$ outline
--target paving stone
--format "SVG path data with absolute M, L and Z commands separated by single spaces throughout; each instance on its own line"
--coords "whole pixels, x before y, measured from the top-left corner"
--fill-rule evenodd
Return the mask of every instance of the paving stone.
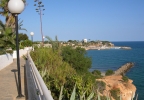
M 0 71 L 0 100 L 25 100 L 25 98 L 18 99 L 16 98 L 18 94 L 17 89 L 16 83 L 15 76 L 14 72 L 13 72 L 10 70 L 17 69 L 17 63 L 15 59 L 12 64 L 1 70 Z M 23 91 L 25 90 L 24 87 L 24 67 L 19 67 L 21 68 L 21 81 L 22 93 L 26 93 Z M 25 63 L 25 61 L 22 57 L 20 60 L 21 66 L 23 66 Z M 17 76 L 17 72 L 15 72 L 16 74 L 16 78 Z
M 4 97 L 3 100 L 13 100 L 13 98 L 11 97 Z

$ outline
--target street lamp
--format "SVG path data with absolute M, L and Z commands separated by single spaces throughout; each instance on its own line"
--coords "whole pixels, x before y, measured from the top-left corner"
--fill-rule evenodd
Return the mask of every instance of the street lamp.
M 45 43 L 45 36 L 43 36 L 43 39 Z
M 33 38 L 34 32 L 32 32 L 30 33 L 31 37 L 32 45 L 32 50 L 34 50 L 33 45 Z
M 23 1 L 21 0 L 10 0 L 8 3 L 8 8 L 11 13 L 14 14 L 15 18 L 15 24 L 16 38 L 16 43 L 17 57 L 17 62 L 18 76 L 18 96 L 16 97 L 20 98 L 18 97 L 23 97 L 21 89 L 21 80 L 20 69 L 20 65 L 19 50 L 19 43 L 18 39 L 19 41 L 18 36 L 18 14 L 19 14 L 23 11 L 25 6 Z

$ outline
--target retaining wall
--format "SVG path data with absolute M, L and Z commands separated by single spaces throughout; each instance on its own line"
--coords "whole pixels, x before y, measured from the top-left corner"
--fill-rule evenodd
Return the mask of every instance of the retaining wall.
M 19 57 L 21 57 L 27 53 L 27 51 L 32 49 L 32 47 L 25 47 L 24 49 L 20 49 L 19 52 Z M 15 51 L 13 51 L 13 59 L 16 59 L 17 57 L 17 52 Z
M 9 65 L 13 62 L 13 56 L 11 54 L 7 53 L 7 54 L 0 55 L 0 70 L 1 70 Z

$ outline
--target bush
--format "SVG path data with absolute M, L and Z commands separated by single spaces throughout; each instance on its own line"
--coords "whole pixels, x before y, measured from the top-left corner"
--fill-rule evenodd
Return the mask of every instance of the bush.
M 120 89 L 116 88 L 111 90 L 110 91 L 111 95 L 115 100 L 119 100 L 120 96 Z
M 102 81 L 96 81 L 96 86 L 98 90 L 99 88 L 99 92 L 102 93 L 103 91 L 104 89 L 105 91 L 106 83 Z
M 68 62 L 76 71 L 80 73 L 84 73 L 88 71 L 88 70 L 91 66 L 91 62 L 92 64 L 91 59 L 90 57 L 86 56 L 86 50 L 82 48 L 78 47 L 75 49 L 74 49 L 70 46 L 65 46 L 67 47 L 63 47 L 62 50 L 62 55 L 63 61 Z
M 6 52 L 12 54 L 13 52 L 13 50 L 6 50 Z
M 92 74 L 97 78 L 101 78 L 102 76 L 100 71 L 99 70 L 96 70 L 92 71 Z
M 28 40 L 26 40 L 22 42 L 21 43 L 22 46 L 27 47 L 32 46 L 33 42 L 32 44 L 32 41 Z
M 100 100 L 107 100 L 107 97 L 105 96 L 100 96 Z
M 128 81 L 129 78 L 126 76 L 122 76 L 122 80 L 125 82 L 129 82 Z
M 89 70 L 85 70 L 85 67 L 84 70 L 81 69 L 78 69 L 76 68 L 76 69 L 74 69 L 76 67 L 72 66 L 72 62 L 73 62 L 73 64 L 78 64 L 78 62 L 83 61 L 83 63 L 79 63 L 84 65 L 79 66 L 83 68 L 86 62 L 87 63 L 86 60 L 83 59 L 85 58 L 85 53 L 81 49 L 70 49 L 70 51 L 65 52 L 60 50 L 61 48 L 53 50 L 53 48 L 40 47 L 40 48 L 35 49 L 36 50 L 31 52 L 31 56 L 33 59 L 34 60 L 35 64 L 37 67 L 43 79 L 43 78 L 47 86 L 51 90 L 51 93 L 54 98 L 54 100 L 58 100 L 58 97 L 59 97 L 60 91 L 62 85 L 64 88 L 63 89 L 62 95 L 63 95 L 63 100 L 70 100 L 70 95 L 71 95 L 74 86 L 76 84 L 76 98 L 79 98 L 81 96 L 81 98 L 84 93 L 85 93 L 85 96 L 87 98 L 92 91 L 95 91 L 93 90 L 93 87 L 95 87 L 94 84 L 95 83 L 95 78 L 94 75 L 91 72 L 89 72 Z M 71 58 L 70 60 L 68 59 L 69 61 L 72 61 L 72 62 L 67 62 L 63 60 L 63 57 L 64 55 L 62 57 L 61 54 L 65 54 L 65 60 L 68 57 L 68 58 Z M 71 56 L 67 56 L 70 53 L 70 54 L 73 53 L 74 57 L 73 58 L 77 58 L 77 59 L 73 59 L 71 58 L 72 55 Z M 80 75 L 78 70 L 86 71 L 83 74 L 82 73 Z M 77 69 L 78 72 L 76 72 L 76 69 Z M 71 53 L 70 51 L 72 51 Z M 87 67 L 86 69 L 88 69 Z M 85 93 L 86 90 L 86 93 Z
M 0 55 L 6 54 L 5 53 L 5 52 L 1 50 L 0 51 Z
M 87 57 L 85 49 L 79 48 L 73 49 L 73 47 L 68 47 L 70 46 L 64 47 L 62 48 L 59 44 L 59 43 L 56 36 L 56 41 L 52 41 L 49 37 L 47 37 L 52 45 L 52 48 L 42 47 L 40 47 L 31 52 L 31 56 L 33 59 L 41 75 L 47 86 L 51 91 L 51 93 L 54 98 L 54 100 L 58 100 L 59 96 L 61 90 L 64 90 L 61 92 L 62 96 L 62 100 L 70 100 L 70 96 L 72 92 L 74 86 L 76 85 L 76 99 L 80 98 L 81 96 L 81 99 L 86 98 L 90 95 L 89 94 L 95 91 L 93 88 L 97 87 L 93 85 L 95 84 L 95 78 L 93 74 L 90 71 L 89 73 L 89 69 L 91 66 L 91 58 Z M 85 96 L 82 95 L 85 94 Z
M 114 71 L 112 70 L 107 70 L 105 74 L 107 76 L 114 74 Z
M 53 96 L 55 100 L 57 100 L 59 95 L 60 89 L 61 86 L 65 85 L 65 87 L 64 91 L 69 91 L 71 92 L 74 85 L 73 85 L 71 81 L 72 86 L 68 87 L 66 86 L 68 81 L 67 81 L 69 78 L 69 81 L 72 80 L 73 75 L 74 77 L 75 71 L 68 63 L 62 61 L 62 57 L 57 53 L 59 52 L 53 52 L 52 48 L 45 48 L 41 47 L 43 48 L 39 48 L 34 51 L 31 52 L 31 56 L 33 59 L 40 73 L 44 80 L 47 85 L 48 88 L 50 89 Z M 63 94 L 65 98 L 66 95 L 67 94 Z M 65 90 L 68 88 L 69 88 L 69 90 Z M 73 82 L 75 82 L 74 80 Z

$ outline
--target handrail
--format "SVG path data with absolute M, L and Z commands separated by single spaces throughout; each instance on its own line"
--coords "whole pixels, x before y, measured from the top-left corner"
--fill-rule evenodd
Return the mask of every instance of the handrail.
M 27 67 L 32 67 L 29 69 L 31 69 L 30 73 L 31 71 L 31 76 L 34 78 L 33 81 L 36 86 L 35 87 L 37 90 L 38 88 L 37 94 L 35 94 L 40 96 L 38 98 L 41 100 L 53 100 L 53 98 L 52 98 L 50 90 L 49 91 L 41 76 L 39 73 L 39 72 L 36 67 L 28 51 L 28 57 L 27 55 L 28 59 L 27 60 L 29 64 L 28 63 L 29 66 Z M 30 88 L 29 86 L 28 88 Z

